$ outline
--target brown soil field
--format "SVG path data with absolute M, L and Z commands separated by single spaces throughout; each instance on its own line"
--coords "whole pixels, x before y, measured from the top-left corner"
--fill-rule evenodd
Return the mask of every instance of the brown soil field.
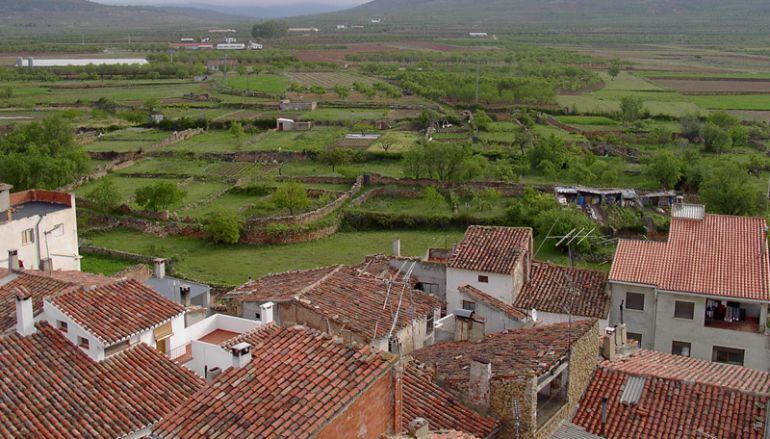
M 389 46 L 403 50 L 429 50 L 445 52 L 456 52 L 477 50 L 475 48 L 471 48 L 427 41 L 415 40 L 417 41 L 408 41 L 396 43 L 389 43 Z
M 731 110 L 730 113 L 744 120 L 756 121 L 761 122 L 770 122 L 770 111 L 760 111 L 738 110 Z
M 659 79 L 651 78 L 651 81 L 657 85 L 677 91 L 681 93 L 729 93 L 733 94 L 750 93 L 770 93 L 770 80 L 719 79 Z
M 326 62 L 342 64 L 347 63 L 345 56 L 364 53 L 392 52 L 399 49 L 379 43 L 363 43 L 361 44 L 354 44 L 348 45 L 345 49 L 325 50 L 299 50 L 294 54 L 300 61 L 307 62 Z

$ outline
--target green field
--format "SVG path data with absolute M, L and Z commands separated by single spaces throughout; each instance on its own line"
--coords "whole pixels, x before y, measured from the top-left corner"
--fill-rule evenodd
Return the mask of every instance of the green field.
M 285 77 L 281 75 L 269 74 L 260 74 L 258 75 L 229 75 L 225 84 L 236 89 L 253 91 L 262 93 L 277 94 L 283 93 L 289 87 L 289 80 Z
M 166 237 L 162 238 L 129 231 L 117 230 L 87 237 L 94 245 L 153 256 L 174 258 L 174 269 L 183 276 L 217 284 L 236 285 L 245 282 L 250 276 L 257 277 L 272 273 L 337 264 L 356 264 L 361 262 L 364 256 L 377 253 L 389 253 L 392 240 L 396 237 L 401 238 L 403 255 L 423 256 L 430 247 L 450 247 L 462 238 L 463 233 L 459 231 L 436 232 L 428 231 L 396 231 L 339 233 L 331 237 L 307 243 L 281 246 L 214 245 L 205 241 L 188 238 Z

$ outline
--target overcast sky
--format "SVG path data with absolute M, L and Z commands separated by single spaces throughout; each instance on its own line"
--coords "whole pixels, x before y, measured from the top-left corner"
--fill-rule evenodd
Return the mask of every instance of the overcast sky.
M 93 0 L 99 3 L 118 5 L 162 5 L 199 3 L 204 3 L 213 5 L 232 6 L 254 6 L 259 7 L 303 3 L 301 4 L 313 3 L 346 7 L 365 3 L 370 0 Z

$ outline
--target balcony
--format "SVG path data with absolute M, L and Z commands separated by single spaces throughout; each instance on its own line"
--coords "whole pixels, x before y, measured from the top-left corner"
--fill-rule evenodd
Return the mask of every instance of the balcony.
M 762 328 L 757 317 L 746 317 L 746 319 L 742 321 L 729 321 L 713 319 L 705 319 L 705 327 L 745 332 L 758 333 L 762 332 Z
M 765 328 L 760 322 L 760 318 L 762 311 L 761 306 L 757 304 L 715 300 L 708 299 L 704 319 L 704 326 L 706 327 L 727 330 L 755 333 L 763 333 Z

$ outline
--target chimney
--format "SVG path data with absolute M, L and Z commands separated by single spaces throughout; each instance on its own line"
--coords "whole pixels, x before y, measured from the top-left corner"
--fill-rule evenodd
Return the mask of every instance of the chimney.
M 267 302 L 260 305 L 260 322 L 264 324 L 270 323 L 274 323 L 274 302 Z
M 627 333 L 627 329 L 625 324 L 619 324 L 614 327 L 609 327 L 605 329 L 605 335 L 601 349 L 601 353 L 604 358 L 610 361 L 614 361 L 619 356 L 625 356 L 634 351 L 639 346 L 631 346 L 628 344 Z
M 428 421 L 421 417 L 417 417 L 410 422 L 407 427 L 408 438 L 419 439 L 426 439 L 431 437 L 429 427 Z
M 251 350 L 252 346 L 250 344 L 245 342 L 241 342 L 231 347 L 232 359 L 232 367 L 237 368 L 242 368 L 249 364 L 252 358 Z
M 186 284 L 182 284 L 179 289 L 180 291 L 180 300 L 181 304 L 185 307 L 189 307 L 191 303 L 191 299 L 190 295 L 191 291 L 191 287 L 190 286 Z
M 485 335 L 485 320 L 483 316 L 476 315 L 473 311 L 461 309 L 457 309 L 454 313 L 455 319 L 455 341 L 463 341 L 478 342 L 484 339 Z
M 16 332 L 23 336 L 27 336 L 35 333 L 36 331 L 34 319 L 33 302 L 29 293 L 26 289 L 20 287 L 17 289 L 15 305 L 16 305 Z
M 491 364 L 488 360 L 477 358 L 472 358 L 470 366 L 469 395 L 469 400 L 470 404 L 476 407 L 488 410 L 490 401 L 490 381 L 492 374 Z
M 399 237 L 396 237 L 392 242 L 392 256 L 399 257 L 401 256 L 401 242 Z
M 40 261 L 40 270 L 44 272 L 51 273 L 53 270 L 52 259 L 50 258 L 42 258 Z
M 18 250 L 14 249 L 10 249 L 8 252 L 8 267 L 9 271 L 14 272 L 18 272 L 21 268 L 18 255 Z
M 165 268 L 166 260 L 162 258 L 157 258 L 155 259 L 154 260 L 154 276 L 158 279 L 164 279 L 165 277 Z

